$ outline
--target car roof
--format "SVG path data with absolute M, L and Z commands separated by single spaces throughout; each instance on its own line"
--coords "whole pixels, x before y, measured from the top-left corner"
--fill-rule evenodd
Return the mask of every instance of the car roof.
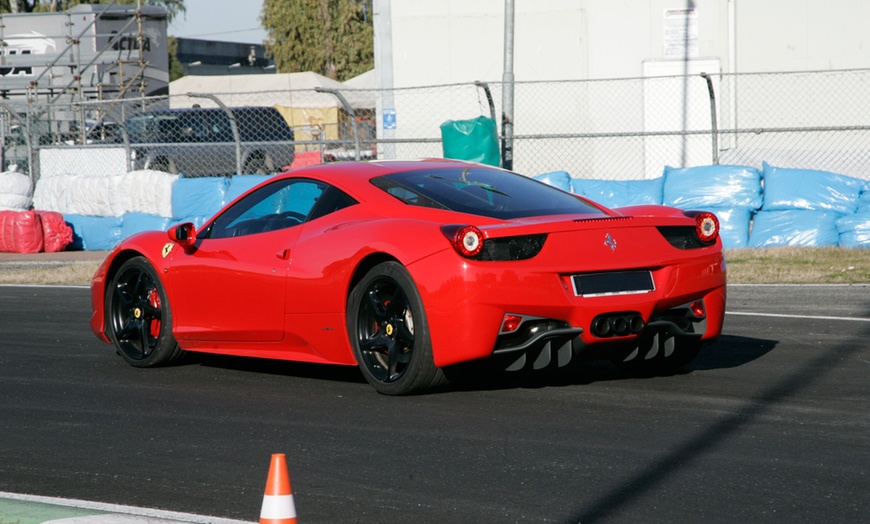
M 320 180 L 368 201 L 396 202 L 396 200 L 381 189 L 370 183 L 371 179 L 389 174 L 419 170 L 476 168 L 504 171 L 500 168 L 487 165 L 457 160 L 436 158 L 415 160 L 383 160 L 363 162 L 353 161 L 322 164 L 294 169 L 278 176 L 283 177 L 300 177 Z

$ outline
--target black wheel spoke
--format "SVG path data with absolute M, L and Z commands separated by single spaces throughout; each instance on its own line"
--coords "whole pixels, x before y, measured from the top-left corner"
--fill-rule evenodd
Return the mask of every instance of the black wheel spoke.
M 115 296 L 120 302 L 123 307 L 131 309 L 135 299 L 127 289 L 126 285 L 120 284 L 116 287 Z
M 381 333 L 379 332 L 369 337 L 360 339 L 360 349 L 364 352 L 384 352 L 383 348 L 387 346 L 388 342 L 387 338 Z
M 407 299 L 402 289 L 397 286 L 386 307 L 386 315 L 392 318 L 400 318 L 407 307 Z
M 145 292 L 144 287 L 147 276 L 144 271 L 139 270 L 138 272 L 136 281 L 133 290 L 134 294 L 141 300 Z
M 140 330 L 140 343 L 141 353 L 143 357 L 148 355 L 150 353 L 149 332 L 148 334 L 147 324 L 143 322 L 140 322 L 141 329 Z
M 127 318 L 117 331 L 116 337 L 120 340 L 125 340 L 125 341 L 133 339 L 138 338 L 138 334 L 140 330 L 139 323 L 137 320 L 131 318 Z
M 368 302 L 372 312 L 378 320 L 383 320 L 387 314 L 386 309 L 380 299 L 378 293 L 376 289 L 370 289 L 366 294 Z

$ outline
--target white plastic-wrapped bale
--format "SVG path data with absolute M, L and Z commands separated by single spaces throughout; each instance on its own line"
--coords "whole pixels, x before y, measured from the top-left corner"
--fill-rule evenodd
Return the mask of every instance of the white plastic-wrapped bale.
M 142 213 L 156 215 L 167 218 L 172 217 L 172 200 L 173 186 L 179 176 L 159 171 L 149 170 L 141 170 L 127 173 L 120 176 L 116 189 L 111 196 L 111 205 L 114 211 L 113 215 L 123 215 L 127 213 Z
M 120 215 L 112 205 L 115 193 L 117 192 L 121 177 L 89 176 L 70 174 L 65 174 L 42 179 L 36 184 L 33 200 L 34 206 L 41 210 L 56 211 L 66 215 L 71 214 L 93 216 L 116 216 Z
M 13 171 L 8 171 L 0 173 L 0 210 L 19 211 L 24 211 L 30 209 L 32 201 L 32 197 L 33 189 L 30 177 L 26 174 Z

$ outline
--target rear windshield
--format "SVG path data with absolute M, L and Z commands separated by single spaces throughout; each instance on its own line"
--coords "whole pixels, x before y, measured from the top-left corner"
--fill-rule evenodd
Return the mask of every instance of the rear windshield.
M 483 167 L 446 168 L 395 173 L 371 179 L 373 184 L 409 205 L 437 208 L 501 219 L 507 219 L 564 214 L 585 214 L 604 215 L 603 212 L 570 194 L 522 175 Z

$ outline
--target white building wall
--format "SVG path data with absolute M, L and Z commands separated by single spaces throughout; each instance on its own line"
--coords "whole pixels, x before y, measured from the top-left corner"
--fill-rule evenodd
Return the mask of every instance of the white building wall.
M 695 50 L 686 69 L 682 60 L 666 58 L 665 10 L 686 8 L 687 0 L 515 0 L 514 78 L 516 82 L 637 78 L 646 75 L 712 73 L 831 70 L 849 68 L 870 68 L 870 34 L 865 27 L 870 18 L 870 0 L 694 0 L 697 28 L 692 34 Z M 385 89 L 472 82 L 478 80 L 497 83 L 503 79 L 505 0 L 375 0 L 375 10 L 390 14 L 375 21 L 376 39 L 383 23 L 390 23 L 392 55 L 385 61 L 376 47 L 376 66 L 391 65 L 391 75 L 378 74 Z M 547 92 L 521 100 L 518 86 L 515 111 L 516 133 L 586 133 L 648 130 L 657 107 L 682 107 L 683 89 L 677 85 L 656 88 L 656 95 L 625 96 L 616 115 L 612 103 L 601 104 L 605 91 L 598 85 L 584 86 L 569 96 Z M 380 137 L 411 138 L 438 136 L 437 124 L 446 120 L 475 117 L 477 108 L 458 100 L 441 101 L 423 96 L 406 97 L 400 93 L 378 110 L 395 109 L 396 127 Z M 669 157 L 668 149 L 651 157 L 649 144 L 637 144 L 638 153 L 625 156 L 642 159 L 625 174 L 606 173 L 608 177 L 636 178 L 642 169 L 648 178 L 656 174 L 660 157 Z M 559 151 L 526 166 L 523 161 L 531 155 L 515 154 L 515 168 L 528 174 L 559 168 Z M 710 158 L 710 141 L 694 140 L 682 154 L 687 161 Z M 602 173 L 612 161 L 611 154 L 603 151 L 583 169 L 591 173 Z M 725 107 L 724 124 L 739 125 L 734 108 Z M 394 156 L 407 156 L 411 146 L 398 145 Z M 497 112 L 501 108 L 499 90 L 494 90 Z M 427 154 L 440 154 L 435 144 Z M 737 89 L 730 83 L 716 88 Z M 642 115 L 639 126 L 632 115 Z
M 698 17 L 698 59 L 719 59 L 724 72 L 804 71 L 870 67 L 870 3 L 866 0 L 693 0 Z M 598 79 L 642 76 L 644 61 L 664 59 L 664 10 L 687 7 L 685 0 L 515 0 L 515 71 L 516 81 Z M 478 80 L 499 81 L 503 73 L 504 0 L 376 0 L 375 5 L 390 3 L 395 87 L 430 85 Z

